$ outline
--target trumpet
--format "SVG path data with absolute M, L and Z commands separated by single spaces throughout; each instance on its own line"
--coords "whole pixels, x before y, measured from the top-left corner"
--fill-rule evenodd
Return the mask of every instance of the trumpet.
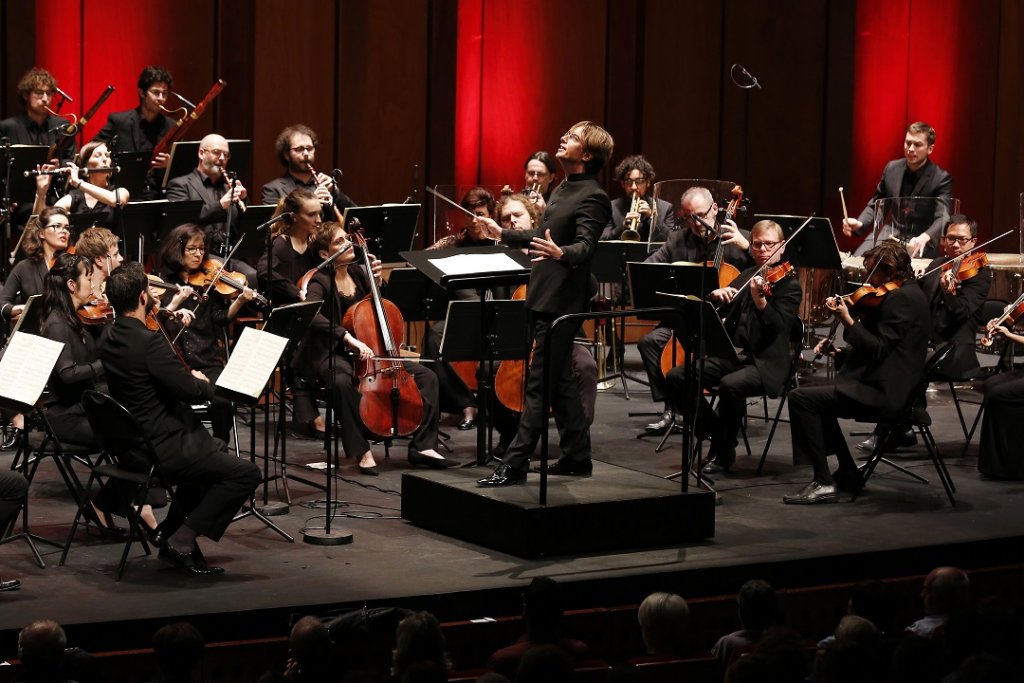
M 34 177 L 48 175 L 53 176 L 70 174 L 71 168 L 67 166 L 48 170 L 28 170 L 23 172 L 23 177 Z M 115 173 L 120 171 L 120 167 L 114 166 L 112 167 L 90 168 L 79 168 L 78 173 L 84 175 L 104 173 Z
M 640 221 L 639 216 L 627 220 L 626 224 L 619 238 L 624 241 L 639 242 L 641 238 L 638 228 Z M 630 208 L 629 213 L 638 213 L 640 198 L 638 192 L 634 191 Z

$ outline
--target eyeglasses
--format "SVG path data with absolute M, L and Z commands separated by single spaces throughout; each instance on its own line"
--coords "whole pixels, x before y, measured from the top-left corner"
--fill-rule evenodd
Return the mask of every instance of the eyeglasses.
M 205 252 L 205 246 L 186 246 L 184 249 L 184 253 L 201 254 Z
M 759 250 L 762 249 L 771 249 L 782 243 L 782 241 L 753 241 L 752 244 L 753 249 Z
M 230 151 L 224 150 L 204 149 L 203 151 L 216 157 L 222 157 L 225 159 L 230 159 L 231 155 Z
M 52 224 L 45 226 L 46 229 L 50 229 L 54 232 L 69 232 L 70 230 L 69 225 L 65 224 Z
M 621 182 L 627 187 L 645 185 L 648 183 L 648 178 L 644 177 L 633 179 L 634 178 L 625 179 Z
M 54 95 L 54 91 L 50 90 L 42 90 L 36 89 L 31 91 L 31 94 L 37 97 L 51 97 Z
M 581 137 L 572 131 L 566 131 L 562 136 L 562 138 L 570 141 L 581 142 Z
M 685 218 L 689 220 L 694 223 L 696 223 L 698 218 L 701 219 L 706 219 L 711 211 L 714 205 L 707 208 L 704 212 L 700 213 L 692 212 L 688 214 Z
M 304 153 L 311 153 L 315 150 L 315 146 L 308 145 L 306 146 L 299 146 L 290 148 L 290 151 L 301 154 Z
M 944 238 L 947 242 L 952 243 L 956 243 L 961 245 L 965 245 L 975 240 L 976 238 L 972 236 L 963 237 L 959 237 L 945 236 Z

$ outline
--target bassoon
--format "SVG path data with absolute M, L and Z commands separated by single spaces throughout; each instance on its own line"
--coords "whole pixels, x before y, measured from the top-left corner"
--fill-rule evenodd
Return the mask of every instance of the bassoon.
M 155 160 L 159 154 L 166 153 L 172 144 L 181 139 L 190 126 L 202 115 L 207 107 L 220 93 L 226 86 L 226 82 L 222 79 L 218 79 L 211 87 L 209 91 L 193 110 L 180 118 L 175 125 L 156 145 L 153 150 L 152 159 Z

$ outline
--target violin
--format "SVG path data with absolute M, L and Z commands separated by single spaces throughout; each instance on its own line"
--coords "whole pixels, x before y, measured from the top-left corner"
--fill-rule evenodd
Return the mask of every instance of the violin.
M 241 273 L 226 271 L 223 264 L 212 259 L 208 259 L 203 262 L 198 271 L 190 274 L 187 279 L 189 285 L 197 288 L 210 289 L 227 298 L 234 299 L 248 286 L 245 276 Z M 253 299 L 265 307 L 270 302 L 256 291 Z
M 1024 293 L 1012 303 L 1007 306 L 1001 316 L 988 323 L 986 334 L 981 338 L 979 343 L 984 347 L 991 347 L 994 341 L 991 331 L 996 327 L 1006 324 L 1013 326 L 1024 314 Z
M 81 323 L 88 326 L 97 325 L 102 325 L 113 320 L 115 316 L 114 310 L 108 301 L 101 298 L 89 302 L 79 307 L 76 312 Z
M 768 267 L 763 275 L 762 292 L 765 297 L 771 296 L 773 286 L 787 277 L 796 273 L 793 267 L 788 261 L 785 261 L 773 266 Z
M 362 396 L 359 406 L 360 416 L 369 433 L 385 438 L 411 435 L 418 428 L 423 416 L 422 396 L 414 379 L 406 369 L 400 355 L 399 347 L 403 340 L 404 320 L 397 306 L 382 297 L 373 275 L 372 264 L 365 240 L 360 233 L 352 233 L 353 241 L 362 248 L 363 264 L 369 276 L 371 294 L 347 309 L 341 324 L 373 351 L 371 360 L 358 360 L 356 374 L 359 378 L 359 392 Z
M 957 285 L 978 275 L 988 264 L 987 252 L 974 252 L 965 256 L 958 256 L 942 266 L 941 271 L 941 280 L 948 294 L 956 294 Z
M 862 286 L 850 294 L 830 297 L 825 300 L 826 307 L 833 311 L 837 310 L 840 300 L 845 300 L 846 305 L 852 314 L 866 309 L 878 307 L 883 301 L 886 294 L 900 288 L 901 284 L 893 281 L 889 281 L 877 287 L 866 285 Z

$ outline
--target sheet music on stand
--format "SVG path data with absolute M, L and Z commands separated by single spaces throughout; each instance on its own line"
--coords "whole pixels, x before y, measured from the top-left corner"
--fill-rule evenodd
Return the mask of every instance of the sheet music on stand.
M 288 338 L 250 327 L 244 327 L 225 368 L 217 379 L 216 388 L 219 393 L 233 400 L 245 403 L 254 403 L 258 401 L 288 344 Z
M 532 264 L 528 255 L 499 245 L 491 246 L 399 252 L 399 256 L 440 286 L 449 289 L 461 287 L 466 288 L 474 287 L 478 283 L 486 284 L 487 288 L 511 284 L 520 284 L 528 281 Z
M 388 204 L 377 206 L 349 207 L 344 210 L 343 223 L 347 231 L 351 231 L 349 227 L 351 221 L 358 219 L 369 250 L 384 263 L 400 261 L 401 252 L 411 250 L 415 240 L 420 208 L 420 204 Z
M 39 400 L 65 344 L 47 338 L 15 330 L 0 359 L 0 405 L 22 413 L 28 413 Z

